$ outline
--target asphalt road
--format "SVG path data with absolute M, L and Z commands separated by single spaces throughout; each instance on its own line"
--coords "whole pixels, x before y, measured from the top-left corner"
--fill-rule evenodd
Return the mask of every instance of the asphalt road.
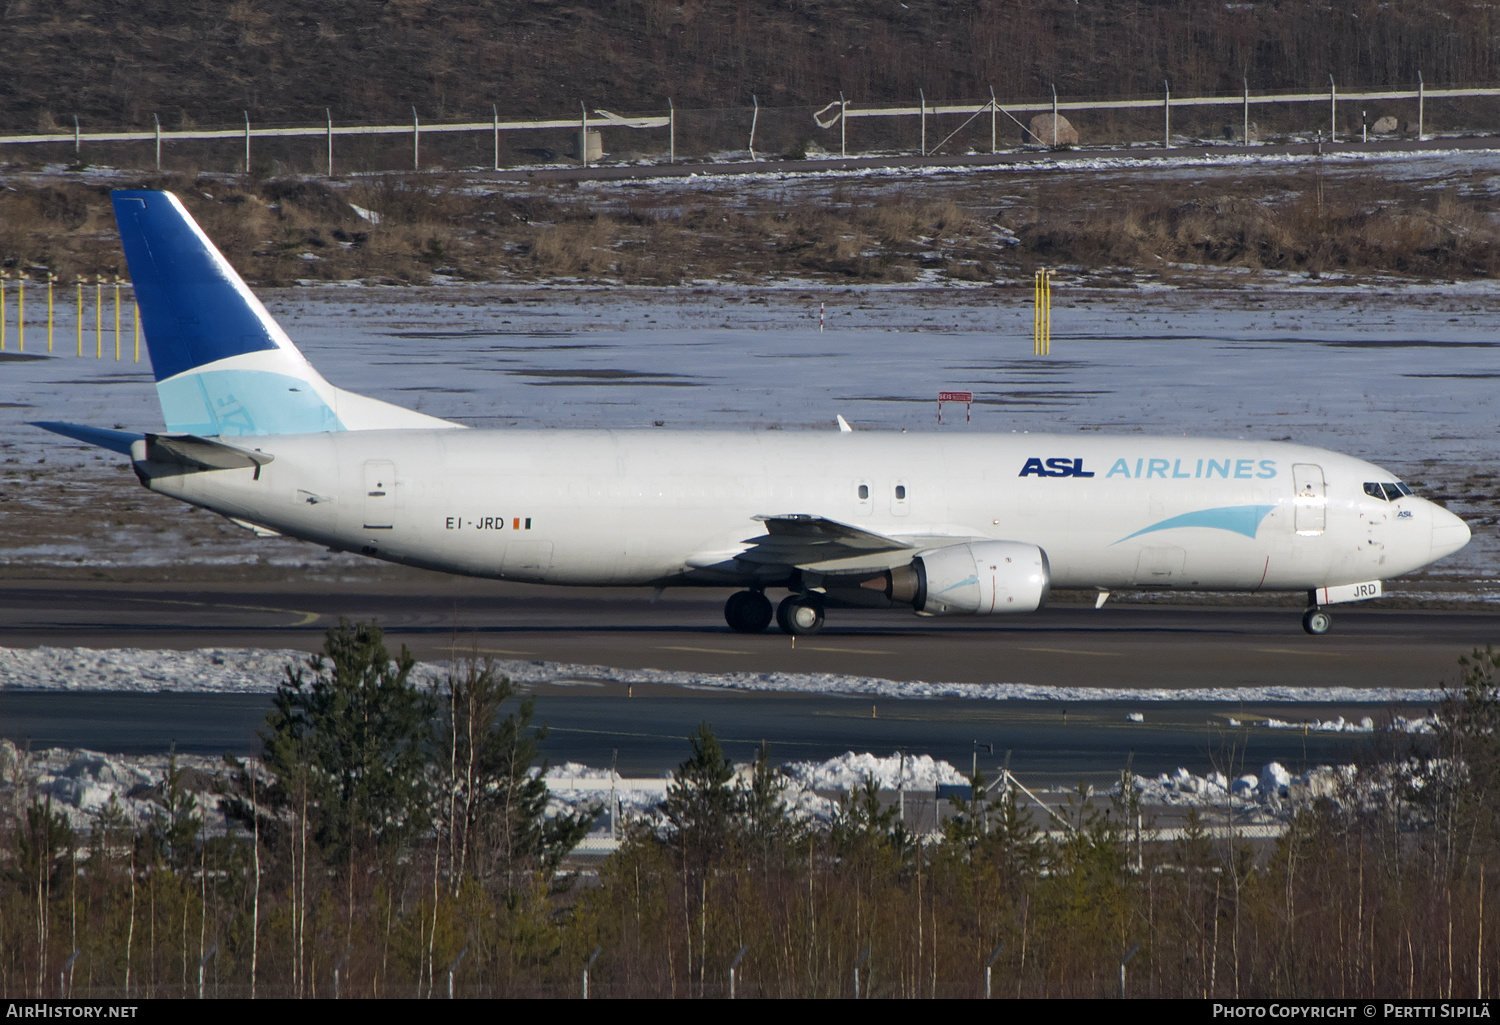
M 741 636 L 722 626 L 719 592 L 689 593 L 652 603 L 644 591 L 573 591 L 481 582 L 415 588 L 182 590 L 156 585 L 38 585 L 0 589 L 0 645 L 176 648 L 249 646 L 315 649 L 337 618 L 379 619 L 393 642 L 408 644 L 420 658 L 444 658 L 456 645 L 461 652 L 618 666 L 697 670 L 835 672 L 908 679 L 1162 687 L 1277 683 L 1308 686 L 1428 686 L 1452 679 L 1457 655 L 1495 640 L 1500 617 L 1483 610 L 1454 612 L 1340 609 L 1334 633 L 1317 639 L 1302 633 L 1296 608 L 1059 607 L 1018 619 L 926 621 L 899 613 L 833 612 L 826 633 L 793 646 L 784 635 Z M 1285 719 L 1381 714 L 1379 707 L 1261 704 L 991 702 L 978 700 L 886 701 L 745 692 L 700 692 L 677 687 L 607 684 L 538 688 L 538 720 L 550 724 L 547 757 L 603 765 L 616 755 L 626 774 L 658 775 L 686 757 L 686 735 L 701 722 L 712 722 L 733 758 L 748 759 L 763 739 L 777 761 L 828 758 L 848 750 L 892 751 L 902 747 L 968 765 L 976 742 L 986 746 L 980 764 L 996 765 L 1011 750 L 1014 770 L 1042 782 L 1114 773 L 1132 756 L 1138 772 L 1255 768 L 1273 758 L 1294 767 L 1357 757 L 1369 738 L 1230 725 L 1231 717 L 1250 724 L 1269 714 Z M 252 752 L 269 703 L 265 696 L 0 692 L 0 734 L 37 747 L 78 745 L 114 751 Z

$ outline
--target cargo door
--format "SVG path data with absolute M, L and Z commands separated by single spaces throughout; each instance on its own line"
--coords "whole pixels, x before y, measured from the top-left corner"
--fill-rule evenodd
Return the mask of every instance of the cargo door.
M 1168 587 L 1177 585 L 1182 579 L 1185 567 L 1186 550 L 1178 547 L 1143 548 L 1139 555 L 1135 582 L 1137 586 L 1148 587 Z
M 1326 528 L 1326 490 L 1322 467 L 1315 464 L 1293 464 L 1295 531 L 1300 536 L 1320 536 Z
M 365 529 L 386 530 L 392 529 L 394 524 L 396 483 L 394 462 L 371 460 L 364 463 L 365 496 L 363 521 Z

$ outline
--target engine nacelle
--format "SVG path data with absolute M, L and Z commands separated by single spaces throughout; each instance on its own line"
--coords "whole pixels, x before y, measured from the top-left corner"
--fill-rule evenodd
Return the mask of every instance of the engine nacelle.
M 934 615 L 1028 613 L 1043 606 L 1050 588 L 1050 570 L 1046 554 L 1036 545 L 1005 541 L 988 541 L 949 546 L 923 552 L 907 567 L 890 572 L 887 594 L 895 601 L 910 602 L 919 614 Z

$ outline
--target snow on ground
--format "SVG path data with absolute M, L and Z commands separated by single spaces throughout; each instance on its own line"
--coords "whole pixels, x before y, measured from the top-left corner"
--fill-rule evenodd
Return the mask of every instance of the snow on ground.
M 284 665 L 306 663 L 306 653 L 289 649 L 217 649 L 175 650 L 56 648 L 0 648 L 0 688 L 34 690 L 245 693 L 272 692 L 285 678 Z
M 53 749 L 27 754 L 8 741 L 0 740 L 0 798 L 14 804 L 50 800 L 54 811 L 64 814 L 75 829 L 87 830 L 113 801 L 131 824 L 144 827 L 161 808 L 157 802 L 168 767 L 167 756 L 119 756 L 78 749 Z M 1356 779 L 1354 768 L 1321 766 L 1296 776 L 1274 761 L 1255 775 L 1243 775 L 1231 781 L 1218 772 L 1199 777 L 1184 768 L 1154 778 L 1134 776 L 1130 780 L 1143 806 L 1220 809 L 1259 821 L 1283 819 L 1299 802 L 1320 797 L 1335 797 Z M 782 767 L 788 783 L 783 797 L 795 816 L 814 821 L 829 821 L 842 796 L 861 787 L 873 775 L 884 792 L 905 789 L 909 794 L 932 793 L 939 784 L 962 784 L 968 782 L 952 764 L 922 754 L 879 756 L 851 751 L 824 762 L 795 762 Z M 547 771 L 551 813 L 607 808 L 612 788 L 622 821 L 644 821 L 659 827 L 665 822 L 660 810 L 670 780 L 611 777 L 611 771 L 568 762 Z M 185 755 L 177 757 L 181 785 L 196 796 L 208 832 L 218 836 L 225 829 L 213 788 L 224 767 L 218 758 Z M 1049 804 L 1064 796 L 1063 791 L 1042 791 Z M 739 766 L 739 778 L 747 780 L 750 766 Z M 607 818 L 594 830 L 607 833 Z
M 828 694 L 880 698 L 959 698 L 1001 700 L 1156 702 L 1420 703 L 1441 700 L 1443 691 L 1429 687 L 1332 687 L 1270 686 L 1166 688 L 1113 687 L 1104 679 L 1093 685 L 1057 686 L 1022 683 L 979 684 L 906 681 L 837 674 L 767 672 L 719 674 L 502 659 L 493 663 L 498 672 L 521 684 L 570 683 L 580 681 L 675 685 L 696 688 Z M 306 653 L 285 649 L 208 649 L 169 651 L 32 647 L 0 649 L 0 689 L 99 691 L 271 692 L 284 678 L 284 665 L 306 663 Z M 440 676 L 446 671 L 443 663 L 421 663 L 417 676 Z

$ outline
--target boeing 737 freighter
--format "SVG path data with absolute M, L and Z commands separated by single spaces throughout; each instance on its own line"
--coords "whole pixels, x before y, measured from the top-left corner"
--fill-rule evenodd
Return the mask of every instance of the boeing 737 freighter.
M 1053 587 L 1096 590 L 1167 589 L 1307 592 L 1304 629 L 1320 635 L 1332 624 L 1326 606 L 1380 596 L 1383 582 L 1460 550 L 1471 537 L 1466 523 L 1370 462 L 1298 444 L 1212 439 L 1046 435 L 930 435 L 838 429 L 824 433 L 472 429 L 333 387 L 312 367 L 172 193 L 117 191 L 113 203 L 139 306 L 166 429 L 140 434 L 53 422 L 38 426 L 128 455 L 143 485 L 251 528 L 406 565 L 482 577 L 555 584 L 737 587 L 724 608 L 732 630 L 762 632 L 773 619 L 790 635 L 818 633 L 828 607 L 908 608 L 922 615 L 986 615 L 1034 612 Z M 790 592 L 773 609 L 768 588 Z

